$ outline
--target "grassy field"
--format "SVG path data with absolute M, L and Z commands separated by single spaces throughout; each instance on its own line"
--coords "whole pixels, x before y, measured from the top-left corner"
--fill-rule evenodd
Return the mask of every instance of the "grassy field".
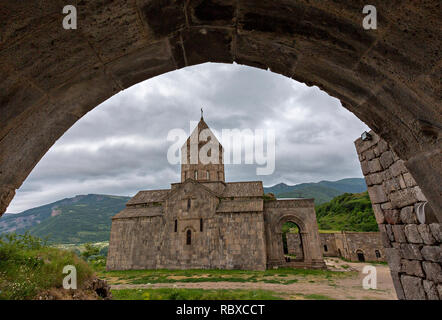
M 354 272 L 339 272 L 324 270 L 294 269 L 280 269 L 261 271 L 239 270 L 208 270 L 204 269 L 182 270 L 169 270 L 165 269 L 155 270 L 137 270 L 115 271 L 105 271 L 103 266 L 96 267 L 98 277 L 105 279 L 111 284 L 143 284 L 166 283 L 190 283 L 213 282 L 234 282 L 255 283 L 260 282 L 287 285 L 298 282 L 301 278 L 304 280 L 309 277 L 330 282 L 331 283 L 336 279 L 354 276 Z
M 281 296 L 274 292 L 266 290 L 232 290 L 220 289 L 216 290 L 194 289 L 161 288 L 159 289 L 131 289 L 113 290 L 112 292 L 114 300 L 283 300 Z

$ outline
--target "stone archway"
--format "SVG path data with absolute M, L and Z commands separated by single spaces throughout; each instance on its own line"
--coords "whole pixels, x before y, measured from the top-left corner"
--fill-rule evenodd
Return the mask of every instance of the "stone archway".
M 267 264 L 267 268 L 282 267 L 313 268 L 326 268 L 321 250 L 320 241 L 313 200 L 312 199 L 282 200 L 265 202 L 265 221 Z M 288 222 L 293 222 L 299 229 L 299 234 L 302 245 L 302 260 L 292 259 L 287 259 L 284 253 L 282 235 L 283 225 Z
M 305 251 L 308 251 L 309 249 L 305 242 L 306 242 L 307 234 L 305 227 L 301 228 L 290 216 L 287 216 L 282 218 L 279 224 L 281 228 L 277 232 L 280 236 L 280 243 L 282 247 L 282 253 L 281 260 L 282 264 L 285 261 L 289 266 L 291 262 L 305 262 L 306 257 L 310 257 L 310 253 Z M 283 229 L 287 223 L 293 223 L 299 231 L 296 233 L 292 233 L 289 231 L 285 233 Z
M 63 30 L 62 0 L 49 0 L 27 3 L 11 0 L 4 0 L 0 7 L 0 215 L 4 212 L 17 190 L 37 163 L 59 137 L 86 113 L 116 93 L 139 82 L 169 71 L 206 62 L 238 63 L 270 70 L 310 85 L 315 85 L 341 101 L 343 106 L 355 114 L 386 141 L 405 165 L 420 187 L 440 222 L 442 218 L 442 156 L 441 147 L 442 115 L 440 74 L 442 49 L 439 32 L 442 26 L 439 1 L 377 0 L 371 1 L 378 13 L 378 30 L 364 30 L 362 26 L 364 1 L 211 0 L 136 0 L 129 3 L 123 0 L 108 1 L 77 1 L 78 30 Z

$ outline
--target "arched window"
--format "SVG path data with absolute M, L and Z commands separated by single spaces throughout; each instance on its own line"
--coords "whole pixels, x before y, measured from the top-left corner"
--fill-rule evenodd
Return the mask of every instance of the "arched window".
M 381 255 L 379 250 L 375 250 L 376 259 L 377 258 L 381 258 Z
M 194 172 L 194 179 L 197 180 L 198 178 L 198 172 L 196 169 Z
M 186 245 L 191 245 L 191 230 L 189 230 L 191 229 L 187 230 L 186 235 Z
M 203 230 L 203 220 L 201 217 L 200 222 L 200 232 L 204 231 Z
M 188 211 L 191 207 L 191 201 L 190 197 L 187 201 L 187 209 Z
M 327 245 L 324 245 L 324 252 L 327 252 L 328 250 L 328 249 Z
M 177 219 L 175 219 L 174 230 L 174 232 L 177 232 L 178 228 L 178 224 Z
M 206 171 L 206 179 L 209 180 L 210 180 L 210 175 L 209 171 Z

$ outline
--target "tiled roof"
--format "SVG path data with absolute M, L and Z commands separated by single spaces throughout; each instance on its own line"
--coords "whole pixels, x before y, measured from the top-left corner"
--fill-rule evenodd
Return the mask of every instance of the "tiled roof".
M 127 202 L 127 205 L 131 205 L 147 203 L 152 202 L 159 202 L 163 201 L 170 191 L 169 189 L 165 189 L 163 190 L 150 190 L 140 191 L 132 198 Z
M 226 187 L 223 192 L 222 197 L 262 197 L 264 194 L 263 186 L 261 181 L 250 181 L 246 182 L 234 182 L 226 183 Z
M 154 206 L 150 207 L 142 207 L 138 208 L 132 207 L 127 207 L 113 217 L 112 219 L 132 218 L 137 217 L 148 217 L 159 216 L 163 214 L 163 210 L 162 206 Z

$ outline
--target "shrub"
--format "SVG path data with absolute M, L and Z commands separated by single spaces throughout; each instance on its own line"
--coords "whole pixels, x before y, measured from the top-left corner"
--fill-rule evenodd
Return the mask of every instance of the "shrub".
M 22 235 L 10 234 L 0 236 L 0 299 L 33 299 L 41 291 L 51 288 L 62 287 L 62 281 L 65 276 L 62 272 L 65 265 L 75 265 L 77 273 L 77 281 L 79 286 L 93 275 L 92 269 L 73 252 L 47 246 L 46 241 L 26 234 Z

